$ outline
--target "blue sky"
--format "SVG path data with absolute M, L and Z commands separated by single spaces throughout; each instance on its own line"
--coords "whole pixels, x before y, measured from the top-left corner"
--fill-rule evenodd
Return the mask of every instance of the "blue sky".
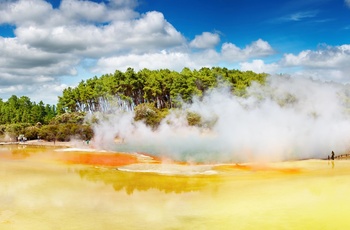
M 155 69 L 167 68 L 179 71 L 186 66 L 192 69 L 216 66 L 276 74 L 282 73 L 325 81 L 332 81 L 346 84 L 350 82 L 350 0 L 289 0 L 285 1 L 233 0 L 113 0 L 98 1 L 68 0 L 0 0 L 0 98 L 5 100 L 12 95 L 28 96 L 33 100 L 54 104 L 64 88 L 76 85 L 82 80 L 131 67 L 137 70 L 144 68 Z
M 282 45 L 285 51 L 293 52 L 295 48 L 303 49 L 310 48 L 315 48 L 319 42 L 325 42 L 335 45 L 342 44 L 348 40 L 349 31 L 345 32 L 344 28 L 348 27 L 350 18 L 349 10 L 344 1 L 324 0 L 280 1 L 265 1 L 253 0 L 237 1 L 219 0 L 214 2 L 210 0 L 194 0 L 190 1 L 182 0 L 178 1 L 168 0 L 155 0 L 151 3 L 145 2 L 141 4 L 140 9 L 144 12 L 148 10 L 155 10 L 163 12 L 169 22 L 191 39 L 196 35 L 205 31 L 222 33 L 222 42 L 233 42 L 239 46 L 245 46 L 248 42 L 261 38 L 275 45 Z M 292 42 L 294 47 L 288 47 Z

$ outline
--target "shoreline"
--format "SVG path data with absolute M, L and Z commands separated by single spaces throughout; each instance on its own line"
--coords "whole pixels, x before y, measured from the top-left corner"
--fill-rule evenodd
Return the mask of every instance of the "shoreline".
M 55 147 L 73 147 L 73 143 L 69 142 L 59 142 L 61 141 L 52 142 L 41 140 L 30 140 L 28 141 L 23 142 L 7 141 L 0 141 L 0 145 L 21 145 L 38 146 Z
M 76 142 L 65 142 L 59 141 L 53 142 L 42 140 L 31 140 L 23 142 L 9 141 L 0 141 L 0 146 L 3 145 L 14 145 L 33 146 L 52 147 L 71 148 L 78 147 L 82 147 L 82 145 Z M 335 156 L 335 160 L 349 160 L 350 158 L 350 153 L 346 153 L 344 154 L 340 154 Z M 332 161 L 331 159 L 327 159 L 326 157 L 322 158 L 319 158 L 319 160 L 327 160 Z M 308 158 L 304 159 L 298 159 L 301 160 L 311 160 Z M 85 148 L 88 146 L 84 145 L 83 148 Z

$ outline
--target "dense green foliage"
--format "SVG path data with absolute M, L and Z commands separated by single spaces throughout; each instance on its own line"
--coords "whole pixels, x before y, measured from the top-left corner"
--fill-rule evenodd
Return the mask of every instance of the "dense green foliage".
M 1 98 L 0 101 L 0 124 L 26 123 L 34 124 L 38 122 L 44 124 L 48 124 L 51 119 L 56 116 L 56 106 L 54 105 L 52 106 L 48 104 L 46 105 L 41 101 L 37 104 L 31 101 L 27 96 L 23 96 L 19 98 L 13 94 L 5 103 Z
M 193 71 L 188 68 L 184 68 L 181 72 L 171 71 L 167 69 L 157 70 L 151 70 L 145 69 L 135 72 L 132 68 L 128 68 L 126 72 L 117 71 L 113 74 L 102 75 L 101 77 L 95 77 L 86 81 L 81 81 L 77 87 L 73 88 L 69 87 L 63 91 L 63 95 L 59 97 L 59 101 L 57 107 L 58 113 L 73 112 L 85 112 L 108 111 L 111 106 L 111 101 L 117 101 L 118 105 L 124 109 L 131 110 L 136 106 L 145 103 L 153 103 L 157 109 L 172 108 L 180 107 L 182 101 L 191 102 L 193 96 L 200 96 L 209 89 L 217 86 L 221 83 L 230 85 L 234 93 L 241 96 L 246 88 L 253 81 L 264 83 L 267 74 L 257 74 L 251 71 L 244 72 L 237 70 L 230 70 L 226 68 L 214 67 L 212 68 L 203 68 Z M 109 100 L 113 98 L 118 100 Z
M 29 140 L 40 138 L 50 141 L 68 141 L 74 138 L 89 140 L 94 136 L 91 126 L 84 121 L 85 113 L 102 112 L 109 111 L 117 106 L 120 109 L 129 111 L 134 109 L 134 120 L 143 122 L 154 129 L 156 129 L 169 112 L 169 109 L 180 108 L 183 102 L 191 103 L 193 96 L 201 96 L 208 90 L 223 84 L 231 87 L 233 93 L 240 96 L 244 95 L 246 88 L 254 81 L 264 84 L 267 74 L 257 74 L 251 71 L 245 72 L 218 67 L 208 68 L 204 67 L 199 70 L 191 70 L 185 67 L 181 72 L 171 71 L 167 69 L 155 70 L 143 69 L 137 72 L 130 68 L 123 72 L 116 70 L 114 74 L 107 74 L 100 77 L 94 77 L 85 81 L 81 81 L 77 87 L 67 87 L 59 98 L 57 106 L 45 105 L 41 101 L 37 104 L 25 96 L 19 98 L 13 95 L 5 102 L 0 98 L 0 138 L 14 140 L 20 135 L 24 136 Z M 202 126 L 201 116 L 188 110 L 186 117 L 189 125 Z

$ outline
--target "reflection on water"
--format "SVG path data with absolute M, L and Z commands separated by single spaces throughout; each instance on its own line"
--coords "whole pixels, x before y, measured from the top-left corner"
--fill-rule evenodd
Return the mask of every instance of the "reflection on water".
M 52 151 L 57 148 L 52 147 L 34 146 L 19 144 L 15 144 L 11 145 L 0 145 L 0 159 L 6 158 L 17 159 L 23 159 L 32 156 L 32 157 L 36 155 L 36 154 L 52 152 Z
M 216 166 L 218 174 L 189 176 L 161 175 L 154 173 L 140 173 L 120 171 L 113 166 L 93 165 L 86 164 L 97 161 L 77 161 L 70 163 L 61 160 L 68 156 L 90 156 L 83 153 L 55 151 L 51 148 L 12 146 L 0 146 L 0 230 L 35 229 L 115 229 L 130 230 L 147 228 L 152 229 L 349 229 L 348 213 L 350 212 L 350 161 L 333 161 L 337 165 L 332 170 L 332 162 L 317 160 L 278 163 L 256 167 L 240 165 Z
M 217 176 L 195 176 L 191 177 L 185 176 L 169 176 L 159 175 L 152 173 L 148 173 L 126 172 L 115 170 L 106 169 L 102 168 L 90 167 L 91 168 L 78 169 L 77 172 L 81 177 L 90 181 L 101 181 L 107 184 L 112 185 L 115 191 L 119 191 L 124 190 L 130 195 L 135 191 L 147 191 L 150 189 L 156 189 L 163 192 L 168 193 L 175 192 L 173 193 L 191 192 L 200 190 L 208 186 L 213 183 L 218 183 L 221 179 Z

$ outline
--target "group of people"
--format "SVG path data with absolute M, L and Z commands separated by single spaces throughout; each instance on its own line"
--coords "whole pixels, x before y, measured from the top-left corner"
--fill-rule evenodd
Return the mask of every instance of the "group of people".
M 328 154 L 328 160 L 334 160 L 335 158 L 335 154 L 333 150 L 330 157 Z

